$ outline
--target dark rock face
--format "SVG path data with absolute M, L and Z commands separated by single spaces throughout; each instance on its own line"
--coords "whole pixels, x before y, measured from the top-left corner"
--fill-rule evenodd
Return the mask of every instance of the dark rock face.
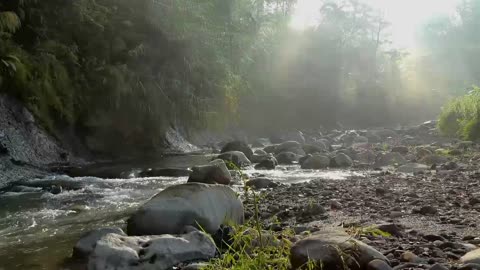
M 0 189 L 5 187 L 10 183 L 22 179 L 45 176 L 47 172 L 40 169 L 52 164 L 64 164 L 72 161 L 73 155 L 68 154 L 68 151 L 62 148 L 58 142 L 36 123 L 34 117 L 24 106 L 14 99 L 4 95 L 0 95 Z
M 181 129 L 177 127 L 178 128 L 169 128 L 165 133 L 165 146 L 167 147 L 167 151 L 181 153 L 193 152 L 199 150 L 199 148 L 187 141 L 180 131 Z
M 40 127 L 35 122 L 33 115 L 24 107 L 20 103 L 13 99 L 2 95 L 0 98 L 0 144 L 4 149 L 8 149 L 8 154 L 15 160 L 23 161 L 28 164 L 39 166 L 57 163 L 62 163 L 66 161 L 61 158 L 66 151 L 60 147 L 58 143 Z

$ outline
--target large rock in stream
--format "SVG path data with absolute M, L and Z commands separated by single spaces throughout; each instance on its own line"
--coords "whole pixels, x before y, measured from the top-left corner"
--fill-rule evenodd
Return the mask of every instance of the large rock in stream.
M 192 182 L 210 184 L 222 184 L 226 185 L 230 184 L 232 177 L 224 161 L 220 159 L 216 159 L 218 160 L 211 161 L 208 165 L 198 166 L 193 167 L 188 182 Z
M 272 156 L 267 156 L 255 166 L 255 169 L 260 170 L 274 170 L 275 168 L 278 164 L 278 162 L 276 158 Z
M 289 165 L 294 164 L 294 163 L 299 161 L 300 156 L 292 152 L 283 152 L 279 154 L 275 156 L 275 157 L 278 162 L 278 164 L 287 165 Z
M 73 249 L 72 257 L 76 259 L 84 259 L 88 258 L 91 253 L 92 253 L 96 246 L 97 241 L 98 241 L 108 234 L 112 233 L 121 236 L 127 236 L 120 228 L 111 227 L 113 228 L 103 228 L 91 231 L 83 235 L 80 239 L 76 244 Z
M 291 250 L 290 259 L 293 269 L 299 269 L 304 266 L 310 261 L 316 262 L 316 269 L 328 270 L 347 269 L 367 269 L 368 264 L 373 260 L 378 259 L 387 262 L 387 258 L 381 253 L 368 245 L 351 237 L 342 230 L 333 228 L 321 231 L 295 243 Z
M 216 252 L 216 246 L 212 239 L 204 233 L 199 231 L 194 231 L 187 234 L 174 236 L 170 235 L 135 237 L 130 237 L 112 233 L 105 236 L 97 242 L 93 251 L 88 260 L 88 270 L 167 270 L 183 262 L 203 260 L 208 260 L 214 257 Z
M 326 156 L 322 155 L 315 155 L 311 156 L 306 157 L 306 159 L 301 162 L 301 168 L 304 169 L 323 169 L 327 168 L 330 164 L 330 158 Z
M 295 154 L 298 155 L 302 156 L 306 155 L 306 154 L 302 146 L 303 145 L 296 141 L 287 141 L 276 146 L 275 149 L 275 153 L 278 154 L 286 152 L 290 152 Z
M 192 227 L 200 228 L 211 234 L 215 233 L 219 229 L 221 225 L 230 222 L 237 224 L 243 223 L 244 219 L 244 210 L 242 202 L 238 199 L 237 195 L 230 187 L 222 185 L 213 185 L 197 183 L 188 183 L 169 187 L 159 193 L 132 215 L 128 221 L 127 232 L 130 235 L 149 235 L 172 234 L 180 234 Z
M 245 167 L 251 165 L 251 162 L 246 156 L 243 152 L 237 151 L 229 151 L 231 152 L 226 152 L 219 155 L 217 158 L 225 161 L 229 169 L 236 169 Z
M 330 164 L 332 167 L 341 168 L 347 168 L 352 166 L 353 164 L 353 162 L 351 158 L 347 155 L 343 153 L 338 153 L 335 157 L 331 159 Z
M 245 154 L 246 157 L 251 160 L 252 156 L 253 156 L 253 152 L 252 150 L 246 142 L 240 141 L 234 141 L 228 143 L 221 149 L 221 153 L 224 153 L 234 151 L 239 151 Z

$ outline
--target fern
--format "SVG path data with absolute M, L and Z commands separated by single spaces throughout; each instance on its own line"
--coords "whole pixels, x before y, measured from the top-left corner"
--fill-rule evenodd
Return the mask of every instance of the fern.
M 4 12 L 0 12 L 0 32 L 4 32 L 13 33 L 17 31 L 21 26 L 21 22 L 19 17 L 18 17 L 16 13 L 8 11 Z

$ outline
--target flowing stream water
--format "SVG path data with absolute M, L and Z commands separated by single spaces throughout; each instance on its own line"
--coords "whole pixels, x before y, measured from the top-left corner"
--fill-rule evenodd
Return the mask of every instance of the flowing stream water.
M 0 193 L 0 270 L 23 269 L 38 269 L 53 270 L 60 269 L 64 260 L 70 256 L 74 244 L 82 234 L 92 229 L 110 226 L 124 227 L 126 218 L 140 205 L 167 186 L 183 183 L 187 181 L 187 177 L 157 177 L 141 178 L 135 177 L 135 172 L 149 167 L 160 168 L 189 168 L 195 165 L 207 163 L 212 157 L 208 155 L 186 155 L 180 156 L 163 157 L 154 161 L 119 164 L 98 165 L 85 170 L 84 175 L 96 175 L 97 177 L 90 176 L 72 177 L 64 175 L 56 175 L 41 179 L 31 179 L 7 192 Z M 323 178 L 343 180 L 355 174 L 348 171 L 308 171 L 300 170 L 298 166 L 282 166 L 278 169 L 273 171 L 245 170 L 246 175 L 254 175 L 259 174 L 276 181 L 287 183 L 294 183 Z M 53 183 L 64 186 L 64 191 L 56 195 L 44 191 L 40 186 L 47 186 Z M 101 178 L 97 175 L 118 175 L 118 177 Z

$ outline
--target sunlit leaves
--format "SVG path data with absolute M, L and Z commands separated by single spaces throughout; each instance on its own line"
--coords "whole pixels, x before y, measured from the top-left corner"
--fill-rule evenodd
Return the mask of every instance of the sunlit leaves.
M 19 17 L 13 12 L 8 11 L 6 12 L 0 12 L 0 32 L 6 32 L 13 33 L 18 30 L 21 26 L 21 22 Z

